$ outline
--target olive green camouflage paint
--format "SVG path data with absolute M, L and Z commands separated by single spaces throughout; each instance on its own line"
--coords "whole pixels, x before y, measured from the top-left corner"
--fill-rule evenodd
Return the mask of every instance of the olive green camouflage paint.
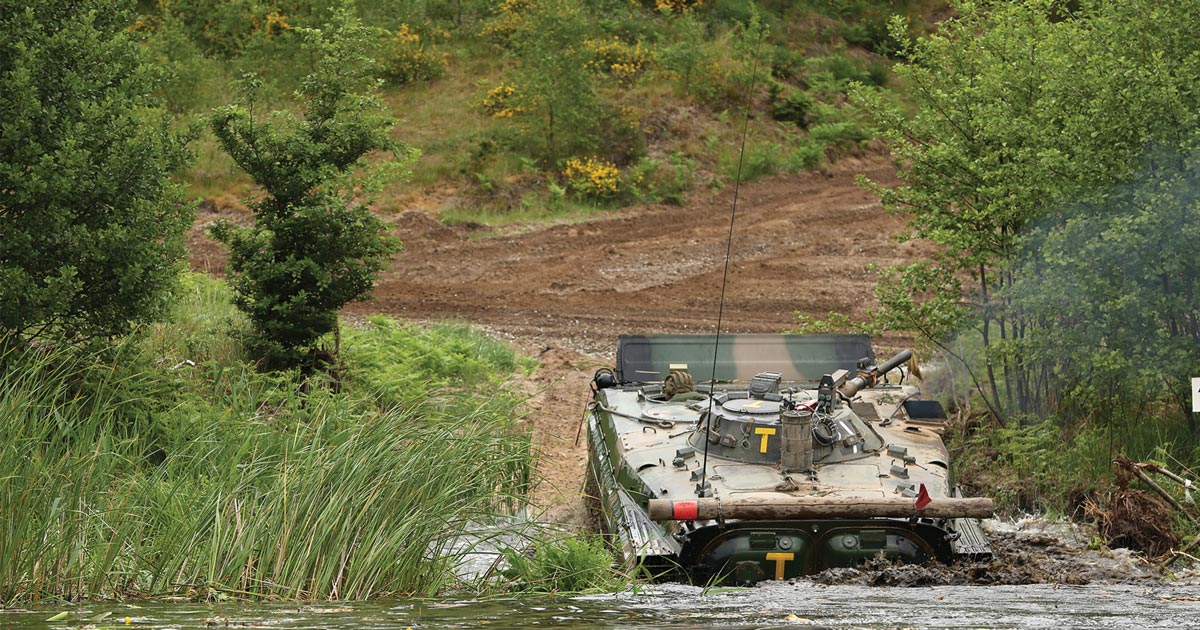
M 619 381 L 626 383 L 662 381 L 669 372 L 669 365 L 684 363 L 696 382 L 706 382 L 714 378 L 713 361 L 716 355 L 715 380 L 720 381 L 748 381 L 760 371 L 779 372 L 785 382 L 816 383 L 823 376 L 844 368 L 853 372 L 859 359 L 867 358 L 869 364 L 874 364 L 874 353 L 868 336 L 847 334 L 823 335 L 723 334 L 718 339 L 716 335 L 661 334 L 657 335 L 623 335 L 619 337 L 615 372 Z

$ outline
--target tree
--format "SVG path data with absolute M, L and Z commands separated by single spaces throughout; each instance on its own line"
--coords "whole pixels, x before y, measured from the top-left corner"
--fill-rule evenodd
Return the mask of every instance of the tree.
M 1200 213 L 1196 186 L 1200 141 L 1200 96 L 1193 88 L 1200 79 L 1200 36 L 1193 27 L 1200 7 L 1186 1 L 1109 3 L 1090 1 L 1068 4 L 1030 0 L 1019 2 L 960 2 L 957 17 L 942 24 L 938 33 L 909 45 L 898 71 L 911 85 L 920 110 L 911 119 L 868 99 L 893 144 L 904 186 L 881 192 L 887 209 L 910 214 L 911 235 L 941 244 L 940 256 L 894 272 L 880 288 L 881 300 L 894 325 L 918 329 L 937 343 L 972 323 L 987 349 L 982 391 L 999 417 L 1014 413 L 1065 414 L 1076 418 L 1118 416 L 1127 422 L 1166 401 L 1182 402 L 1187 395 L 1185 374 L 1200 371 L 1200 357 L 1194 350 L 1200 339 L 1200 266 L 1192 255 Z
M 158 100 L 151 96 L 156 77 L 130 30 L 132 3 L 95 0 L 50 0 L 35 3 L 0 0 L 0 332 L 28 337 L 56 333 L 73 340 L 111 337 L 129 332 L 135 324 L 155 319 L 164 312 L 185 251 L 182 237 L 194 216 L 168 175 L 187 161 L 184 143 L 171 134 Z
M 591 67 L 595 54 L 585 43 L 592 31 L 588 16 L 576 0 L 529 0 L 501 16 L 511 28 L 507 42 L 517 63 L 512 73 L 514 92 L 506 107 L 525 128 L 525 136 L 534 148 L 533 153 L 550 163 L 571 155 L 585 155 L 595 148 L 603 108 L 596 90 L 597 75 Z
M 384 224 L 362 203 L 353 198 L 355 191 L 374 191 L 416 154 L 388 136 L 395 122 L 386 112 L 375 91 L 379 83 L 371 76 L 373 61 L 364 53 L 369 32 L 344 5 L 324 30 L 306 29 L 303 34 L 317 59 L 315 70 L 305 79 L 300 90 L 302 116 L 279 110 L 264 119 L 254 113 L 258 84 L 255 76 L 244 80 L 242 102 L 217 110 L 210 123 L 222 147 L 267 195 L 253 204 L 254 226 L 242 228 L 223 221 L 214 225 L 213 234 L 230 249 L 229 267 L 238 307 L 248 315 L 256 333 L 249 346 L 272 368 L 312 363 L 319 338 L 337 329 L 337 310 L 346 303 L 364 298 L 397 245 L 384 234 Z M 393 160 L 365 170 L 368 153 L 390 151 Z

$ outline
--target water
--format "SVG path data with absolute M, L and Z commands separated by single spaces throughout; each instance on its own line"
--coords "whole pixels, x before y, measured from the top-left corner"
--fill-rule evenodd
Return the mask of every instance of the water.
M 447 598 L 307 605 L 236 602 L 205 604 L 176 602 L 100 603 L 22 611 L 0 611 L 0 630 L 248 628 L 362 630 L 382 629 L 533 628 L 611 629 L 908 628 L 1041 628 L 1059 630 L 1082 628 L 1200 628 L 1200 572 L 1176 565 L 1178 581 L 1164 583 L 1147 562 L 1125 550 L 1091 550 L 1087 544 L 1096 534 L 1076 524 L 1034 518 L 1013 522 L 987 521 L 983 524 L 1002 560 L 977 564 L 972 586 L 911 586 L 915 584 L 958 584 L 963 575 L 933 567 L 906 565 L 848 572 L 821 581 L 769 582 L 749 589 L 705 589 L 680 585 L 645 586 L 630 592 L 579 597 L 500 599 Z M 454 550 L 465 555 L 457 571 L 465 581 L 477 580 L 492 567 L 501 546 L 521 548 L 535 525 L 521 518 L 476 527 Z M 1087 582 L 1085 586 L 1021 582 L 1032 575 L 1036 581 Z M 65 610 L 72 614 L 66 622 L 45 622 L 48 617 Z M 112 614 L 96 624 L 87 620 L 105 612 Z M 873 583 L 910 586 L 862 586 Z
M 755 588 L 706 591 L 693 587 L 668 585 L 644 588 L 637 592 L 566 598 L 534 598 L 489 600 L 439 599 L 302 606 L 241 603 L 213 604 L 164 603 L 118 604 L 91 603 L 67 608 L 0 612 L 0 630 L 30 630 L 52 628 L 141 628 L 170 629 L 201 628 L 343 629 L 566 628 L 634 629 L 651 628 L 950 628 L 1200 628 L 1200 586 L 1148 585 L 909 587 L 825 586 L 808 582 L 765 584 Z M 59 610 L 71 610 L 72 618 L 64 623 L 44 621 Z M 97 624 L 88 624 L 74 613 L 87 617 L 106 612 L 113 614 Z

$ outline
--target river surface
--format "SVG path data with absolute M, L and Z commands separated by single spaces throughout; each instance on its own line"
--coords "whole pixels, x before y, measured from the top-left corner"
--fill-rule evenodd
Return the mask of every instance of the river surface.
M 651 628 L 996 628 L 1200 628 L 1200 587 L 1168 585 L 1058 585 L 905 587 L 826 586 L 809 582 L 771 583 L 748 589 L 712 590 L 672 585 L 648 587 L 632 592 L 564 598 L 398 600 L 364 603 L 312 605 L 141 603 L 137 605 L 94 603 L 65 608 L 0 612 L 0 629 L 41 630 L 49 628 L 327 628 L 331 629 L 572 628 L 632 629 Z M 47 618 L 66 609 L 72 616 L 64 622 L 47 622 Z M 112 616 L 92 624 L 88 619 L 107 612 Z
M 810 579 L 762 583 L 752 588 L 702 588 L 675 584 L 647 585 L 625 592 L 574 597 L 533 596 L 484 599 L 462 597 L 300 605 L 229 601 L 218 603 L 159 602 L 90 602 L 51 608 L 0 611 L 0 630 L 66 630 L 235 628 L 367 630 L 377 629 L 542 628 L 600 629 L 921 628 L 1040 628 L 1058 630 L 1081 628 L 1200 628 L 1200 570 L 1176 566 L 1170 578 L 1127 550 L 1091 550 L 1087 543 L 1095 534 L 1075 524 L 1033 518 L 1017 522 L 984 521 L 984 528 L 998 554 L 992 561 L 947 567 L 885 564 L 830 571 Z M 492 569 L 500 546 L 516 544 L 521 538 L 509 539 L 511 531 L 522 532 L 520 520 L 484 527 L 462 540 L 460 574 L 467 584 Z M 69 613 L 66 621 L 46 621 L 61 612 Z

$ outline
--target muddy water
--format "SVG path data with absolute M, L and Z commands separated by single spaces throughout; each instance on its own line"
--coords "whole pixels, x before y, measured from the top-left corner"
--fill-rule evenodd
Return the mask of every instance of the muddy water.
M 708 592 L 696 587 L 668 586 L 644 589 L 639 592 L 556 599 L 468 600 L 447 599 L 316 606 L 257 605 L 143 604 L 136 608 L 119 604 L 92 604 L 70 609 L 73 617 L 65 622 L 45 622 L 56 610 L 0 612 L 0 628 L 19 630 L 54 628 L 323 628 L 351 630 L 421 628 L 593 628 L 608 629 L 667 628 L 1055 628 L 1175 628 L 1200 627 L 1200 588 L 1179 586 L 1107 585 L 1069 586 L 1039 585 L 972 587 L 891 587 L 831 586 L 802 582 L 769 584 L 754 588 Z M 113 615 L 95 625 L 85 625 L 87 617 L 108 611 Z
M 1078 628 L 1200 628 L 1200 572 L 1177 565 L 1169 576 L 1129 551 L 1091 549 L 1093 533 L 1074 525 L 1033 519 L 1016 523 L 984 522 L 997 554 L 993 560 L 949 567 L 904 565 L 870 562 L 862 568 L 832 570 L 805 580 L 765 583 L 753 588 L 706 589 L 680 585 L 645 586 L 628 592 L 577 597 L 502 599 L 448 598 L 317 605 L 233 603 L 96 603 L 32 610 L 0 610 L 0 630 L 29 630 L 93 628 L 281 628 L 365 630 L 374 629 L 526 628 L 631 629 L 654 628 L 1042 628 L 1058 630 Z M 480 527 L 481 540 L 464 540 L 463 578 L 476 577 L 491 566 L 496 552 L 487 543 L 504 540 L 504 528 L 493 531 Z M 66 622 L 45 621 L 62 610 L 71 613 Z

